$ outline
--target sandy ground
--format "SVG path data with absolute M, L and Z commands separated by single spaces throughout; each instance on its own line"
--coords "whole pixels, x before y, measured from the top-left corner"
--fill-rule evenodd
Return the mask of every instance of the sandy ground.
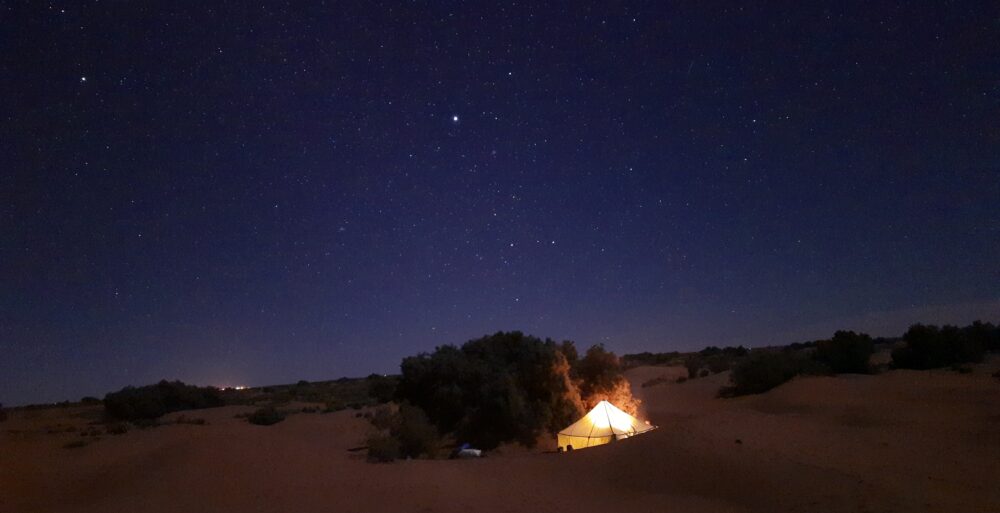
M 892 371 L 877 376 L 801 377 L 764 395 L 724 400 L 713 397 L 728 377 L 724 374 L 678 384 L 670 382 L 644 388 L 639 384 L 661 376 L 674 377 L 685 372 L 680 368 L 642 367 L 628 371 L 636 392 L 644 401 L 643 414 L 661 427 L 648 434 L 610 445 L 561 455 L 516 451 L 480 460 L 407 461 L 390 464 L 367 464 L 362 453 L 347 450 L 362 443 L 368 424 L 351 410 L 332 414 L 299 414 L 271 427 L 252 426 L 233 416 L 248 408 L 229 407 L 185 413 L 208 421 L 208 425 L 171 425 L 106 437 L 86 447 L 67 449 L 62 445 L 81 438 L 78 432 L 47 433 L 72 426 L 82 430 L 97 412 L 95 407 L 19 412 L 0 426 L 0 512 L 327 512 L 382 511 L 415 512 L 486 511 L 829 512 L 1000 511 L 1000 381 L 989 375 L 1000 367 L 996 358 L 965 375 L 944 371 Z

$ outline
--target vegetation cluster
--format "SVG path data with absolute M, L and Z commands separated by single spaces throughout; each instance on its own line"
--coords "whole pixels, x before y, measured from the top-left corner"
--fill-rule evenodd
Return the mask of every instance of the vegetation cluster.
M 623 375 L 618 357 L 601 346 L 593 346 L 581 357 L 572 341 L 557 343 L 549 339 L 543 340 L 517 332 L 500 332 L 467 342 L 460 347 L 449 345 L 439 347 L 433 352 L 406 358 L 401 365 L 402 372 L 396 393 L 403 419 L 396 431 L 424 431 L 420 414 L 405 412 L 419 409 L 438 434 L 453 434 L 458 441 L 470 443 L 479 448 L 492 449 L 505 442 L 517 442 L 531 448 L 543 433 L 554 433 L 578 418 L 589 407 L 604 399 L 610 400 L 627 411 L 635 412 L 638 406 Z M 401 437 L 395 436 L 400 443 L 400 453 L 406 456 L 416 456 Z
M 156 384 L 139 387 L 126 387 L 119 391 L 107 394 L 104 399 L 105 412 L 114 419 L 133 421 L 144 419 L 155 419 L 167 413 L 184 410 L 198 409 L 222 406 L 224 402 L 217 388 L 211 387 L 201 387 L 185 384 L 179 381 L 169 381 L 163 380 Z

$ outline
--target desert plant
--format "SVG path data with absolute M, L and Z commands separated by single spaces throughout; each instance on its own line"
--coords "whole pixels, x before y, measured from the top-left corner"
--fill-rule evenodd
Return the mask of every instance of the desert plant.
M 185 384 L 179 381 L 170 382 L 163 380 L 157 384 L 140 387 L 126 387 L 117 392 L 106 394 L 104 401 L 105 409 L 109 416 L 121 420 L 155 419 L 167 413 L 183 410 L 214 407 L 224 405 L 218 390 L 213 387 L 198 387 Z
M 0 403 L 0 422 L 6 421 L 8 417 L 7 411 L 4 409 L 2 403 Z
M 129 430 L 129 424 L 125 422 L 116 422 L 118 423 L 108 424 L 105 428 L 105 433 L 112 435 L 119 435 L 127 433 Z
M 346 409 L 345 405 L 339 401 L 334 400 L 326 403 L 323 413 L 331 413 L 339 411 Z
M 180 415 L 175 419 L 175 424 L 200 425 L 205 425 L 207 421 L 203 418 L 189 418 L 184 415 Z
M 955 364 L 982 362 L 989 338 L 980 336 L 977 329 L 960 329 L 954 326 L 944 326 L 940 328 L 936 326 L 916 324 L 910 327 L 903 337 L 906 345 L 892 351 L 892 365 L 897 368 L 926 369 L 945 367 Z
M 641 387 L 644 388 L 655 386 L 670 381 L 666 376 L 660 376 L 646 381 L 641 384 Z
M 401 366 L 402 374 L 398 387 L 398 397 L 422 409 L 441 432 L 455 432 L 459 438 L 488 450 L 505 441 L 517 441 L 531 446 L 543 431 L 553 432 L 564 427 L 582 413 L 582 406 L 578 392 L 570 375 L 570 366 L 560 346 L 552 341 L 544 341 L 516 332 L 500 333 L 467 342 L 462 347 L 442 346 L 434 352 L 404 359 Z M 616 383 L 616 379 L 599 367 L 598 360 L 608 360 L 596 350 L 581 374 L 591 390 L 597 391 L 605 383 Z
M 284 420 L 285 419 L 285 415 L 274 407 L 272 406 L 260 408 L 247 417 L 248 422 L 255 425 L 267 426 L 275 424 Z
M 386 403 L 393 400 L 396 392 L 396 379 L 376 374 L 372 374 L 367 378 L 368 386 L 368 393 L 374 399 L 377 404 Z
M 89 444 L 87 440 L 74 440 L 63 444 L 63 448 L 71 449 L 76 448 L 81 448 L 86 446 Z
M 400 442 L 391 435 L 383 433 L 378 433 L 370 436 L 367 441 L 368 451 L 367 455 L 368 461 L 373 462 L 385 463 L 393 461 L 401 457 Z
M 400 406 L 398 414 L 399 420 L 390 432 L 400 443 L 401 454 L 408 457 L 435 457 L 440 437 L 436 428 L 430 421 L 424 411 L 415 406 L 405 403 Z
M 869 373 L 869 361 L 874 349 L 873 341 L 869 335 L 862 333 L 856 333 L 852 331 L 837 331 L 831 340 L 817 341 L 814 358 L 828 366 L 833 373 Z
M 688 373 L 687 377 L 690 379 L 696 379 L 699 375 L 699 371 L 704 367 L 704 361 L 698 354 L 691 354 L 685 360 L 684 364 Z
M 748 357 L 734 367 L 730 376 L 733 386 L 721 390 L 719 395 L 732 396 L 763 393 L 784 383 L 793 378 L 801 370 L 801 363 L 798 357 L 793 354 L 781 352 L 761 350 L 751 352 Z

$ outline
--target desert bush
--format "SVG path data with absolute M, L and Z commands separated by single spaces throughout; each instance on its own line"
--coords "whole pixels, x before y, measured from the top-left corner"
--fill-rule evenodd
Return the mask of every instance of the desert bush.
M 982 346 L 987 352 L 1000 352 L 1000 326 L 995 326 L 990 323 L 983 323 L 977 320 L 970 325 L 962 329 L 964 336 L 969 339 L 971 344 L 978 346 Z
M 80 448 L 84 447 L 88 445 L 88 440 L 74 440 L 63 444 L 63 448 L 71 449 L 76 448 Z
M 869 361 L 874 349 L 873 341 L 869 335 L 862 333 L 856 333 L 852 331 L 837 331 L 831 340 L 823 340 L 816 343 L 814 357 L 817 361 L 824 363 L 833 373 L 869 373 Z
M 366 416 L 375 428 L 381 431 L 387 431 L 393 428 L 393 427 L 398 420 L 397 411 L 393 408 L 386 406 L 377 407 L 370 415 Z
M 397 379 L 375 374 L 371 374 L 367 379 L 368 393 L 376 403 L 381 404 L 392 401 L 395 396 Z
M 630 385 L 624 376 L 619 358 L 612 352 L 606 350 L 602 345 L 598 344 L 589 348 L 583 357 L 578 360 L 576 365 L 571 367 L 571 375 L 576 379 L 575 384 L 585 409 L 591 408 L 604 399 L 631 414 L 637 413 L 639 402 L 632 395 Z
M 724 353 L 710 356 L 706 359 L 705 364 L 710 373 L 715 374 L 723 372 L 731 369 L 737 359 L 742 357 Z
M 325 410 L 324 408 L 323 413 L 331 413 L 339 411 L 346 409 L 345 405 L 339 401 L 334 400 L 326 403 Z
M 402 374 L 398 387 L 398 397 L 423 410 L 440 432 L 455 432 L 458 438 L 489 450 L 506 441 L 517 441 L 529 446 L 533 445 L 542 431 L 555 432 L 569 424 L 583 412 L 579 394 L 570 375 L 571 369 L 562 348 L 551 340 L 544 341 L 516 332 L 500 333 L 470 341 L 461 347 L 441 346 L 432 353 L 405 358 L 401 365 Z M 596 362 L 606 357 L 596 351 L 582 372 L 595 381 L 617 382 L 613 377 L 605 374 Z M 590 382 L 591 389 L 597 390 L 601 385 Z
M 80 403 L 87 405 L 101 404 L 101 400 L 96 397 L 90 396 L 86 396 L 81 398 Z
M 6 421 L 8 417 L 7 411 L 4 409 L 2 403 L 0 403 L 0 422 Z
M 692 354 L 686 358 L 684 364 L 687 371 L 689 379 L 694 379 L 698 377 L 699 371 L 703 368 L 704 364 L 703 360 L 696 354 Z
M 378 432 L 369 439 L 370 452 L 369 459 L 373 461 L 389 461 L 396 458 L 436 457 L 440 443 L 440 435 L 436 427 L 432 424 L 423 410 L 408 403 L 404 403 L 397 409 L 386 406 L 376 409 L 369 419 Z
M 677 383 L 683 383 L 687 381 L 689 379 L 685 376 L 680 376 L 674 381 Z
M 275 424 L 284 420 L 285 419 L 285 415 L 272 406 L 260 408 L 247 417 L 248 422 L 255 425 L 267 426 Z
M 763 393 L 784 383 L 793 378 L 801 370 L 801 363 L 799 358 L 791 353 L 761 350 L 752 352 L 742 361 L 733 368 L 731 375 L 732 386 L 720 391 L 720 395 L 727 396 L 733 396 Z
M 109 424 L 105 427 L 105 433 L 112 435 L 119 435 L 127 433 L 129 430 L 129 424 L 125 422 L 119 422 L 115 423 Z
M 678 351 L 663 353 L 656 353 L 646 352 L 634 354 L 626 354 L 621 357 L 621 365 L 625 368 L 630 368 L 642 365 L 666 365 L 672 363 L 681 355 Z
M 212 387 L 199 387 L 185 384 L 179 381 L 170 382 L 163 380 L 157 384 L 140 387 L 126 387 L 119 391 L 107 394 L 104 400 L 105 410 L 109 416 L 122 420 L 155 419 L 169 412 L 222 406 L 223 402 L 218 390 Z
M 989 330 L 982 328 L 990 325 L 971 326 L 964 329 L 946 325 L 940 328 L 936 326 L 916 324 L 910 327 L 903 337 L 906 345 L 892 351 L 892 365 L 897 368 L 926 369 L 945 367 L 956 364 L 981 362 L 985 355 L 986 347 L 989 342 Z
M 646 381 L 641 384 L 641 387 L 644 388 L 655 386 L 660 384 L 665 383 L 671 380 L 665 376 L 660 376 Z
M 390 435 L 385 433 L 378 433 L 370 436 L 367 440 L 368 451 L 367 455 L 368 461 L 373 462 L 386 463 L 401 458 L 400 443 L 397 439 Z
M 204 425 L 208 422 L 203 418 L 189 418 L 184 415 L 181 415 L 176 418 L 175 422 L 176 424 L 199 425 Z
M 440 435 L 423 410 L 410 404 L 405 403 L 400 406 L 398 414 L 398 422 L 390 429 L 390 433 L 400 442 L 400 452 L 405 457 L 432 457 L 436 456 Z

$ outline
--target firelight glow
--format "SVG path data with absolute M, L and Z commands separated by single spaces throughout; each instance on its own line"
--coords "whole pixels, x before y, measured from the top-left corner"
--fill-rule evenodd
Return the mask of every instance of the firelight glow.
M 610 404 L 606 401 L 601 401 L 598 406 L 605 406 L 602 408 L 596 408 L 587 415 L 595 427 L 602 428 L 606 428 L 611 427 L 616 433 L 623 434 L 631 433 L 634 431 L 630 416 L 626 413 Z

